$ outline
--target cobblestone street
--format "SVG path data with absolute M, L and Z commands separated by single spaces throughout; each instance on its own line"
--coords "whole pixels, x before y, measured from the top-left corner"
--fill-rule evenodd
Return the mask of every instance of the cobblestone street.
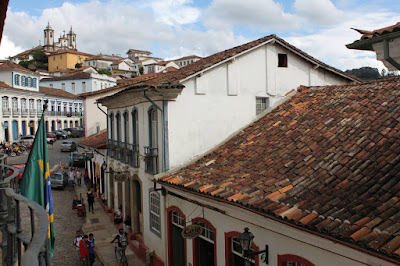
M 77 253 L 73 245 L 73 240 L 77 230 L 81 229 L 84 223 L 84 217 L 77 217 L 77 210 L 72 210 L 72 201 L 77 198 L 75 192 L 76 191 L 62 190 L 58 190 L 52 189 L 53 202 L 54 206 L 54 226 L 56 238 L 56 242 L 53 263 L 55 265 L 77 265 Z M 69 153 L 64 153 L 60 152 L 59 146 L 62 140 L 58 140 L 51 148 L 49 145 L 50 169 L 55 165 L 58 165 L 61 160 L 62 165 L 66 165 L 68 162 L 68 157 Z M 22 216 L 22 226 L 25 232 L 29 232 L 30 228 L 28 222 L 29 212 L 27 206 L 21 206 Z M 8 165 L 26 163 L 28 155 L 27 154 L 14 157 L 9 157 L 7 160 Z M 78 143 L 80 139 L 72 139 Z M 98 261 L 95 265 L 101 265 Z

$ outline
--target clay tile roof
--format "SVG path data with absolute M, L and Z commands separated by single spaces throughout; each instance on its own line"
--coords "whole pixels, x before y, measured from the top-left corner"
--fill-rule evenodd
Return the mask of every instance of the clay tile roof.
M 127 54 L 131 52 L 137 52 L 142 53 L 153 54 L 151 52 L 142 50 L 133 49 L 129 49 L 127 53 Z
M 55 55 L 68 53 L 73 54 L 85 56 L 91 57 L 94 56 L 94 55 L 78 51 L 74 50 L 60 50 L 50 54 L 49 56 L 53 56 Z
M 59 89 L 58 89 L 47 87 L 40 86 L 39 90 L 40 92 L 45 94 L 48 95 L 63 97 L 70 98 L 79 99 L 79 97 L 66 91 Z
M 354 84 L 314 87 L 304 87 L 290 99 L 244 129 L 220 146 L 199 159 L 166 177 L 161 178 L 159 182 L 175 186 L 231 201 L 278 219 L 284 219 L 299 227 L 306 227 L 325 237 L 351 243 L 358 249 L 373 249 L 374 254 L 399 261 L 397 252 L 400 247 L 400 140 L 399 136 L 400 128 L 399 112 L 400 108 L 400 78 L 390 78 L 381 80 Z M 181 180 L 178 184 L 169 182 L 178 176 Z M 204 185 L 213 186 L 213 192 L 206 191 Z M 255 199 L 241 201 L 251 197 Z
M 196 55 L 189 55 L 191 56 L 187 56 L 176 59 L 173 61 L 178 61 L 183 60 L 195 58 L 202 58 Z
M 370 39 L 372 38 L 381 36 L 387 34 L 400 31 L 400 22 L 398 22 L 394 25 L 393 25 L 379 29 L 374 30 L 372 31 L 362 30 L 351 28 L 362 34 L 360 40 Z
M 91 73 L 83 72 L 84 71 L 75 72 L 73 71 L 68 74 L 63 75 L 59 77 L 45 78 L 44 77 L 43 81 L 54 81 L 63 80 L 80 79 L 88 79 L 91 77 Z
M 0 81 L 0 88 L 13 88 L 10 86 L 6 83 L 2 81 Z
M 79 144 L 88 146 L 99 149 L 104 149 L 106 148 L 107 138 L 107 130 L 104 130 L 100 132 L 100 133 L 89 136 L 79 142 Z
M 6 61 L 2 64 L 0 64 L 0 71 L 2 70 L 17 69 L 37 75 L 36 73 L 26 68 L 25 68 L 18 64 L 14 63 L 10 61 Z
M 117 85 L 112 87 L 106 88 L 102 90 L 99 90 L 91 92 L 84 93 L 77 95 L 80 97 L 84 97 L 91 96 L 117 90 L 119 89 L 123 89 L 125 88 L 150 79 L 154 78 L 159 75 L 161 74 L 159 73 L 147 73 L 149 74 L 145 74 L 138 77 L 132 78 L 122 79 L 117 81 Z

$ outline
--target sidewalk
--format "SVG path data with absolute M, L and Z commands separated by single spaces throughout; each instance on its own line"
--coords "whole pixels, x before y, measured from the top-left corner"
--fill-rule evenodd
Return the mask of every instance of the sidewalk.
M 117 229 L 105 212 L 101 204 L 100 203 L 99 199 L 95 198 L 94 209 L 95 209 L 94 214 L 92 212 L 88 213 L 87 192 L 87 188 L 84 186 L 74 188 L 79 199 L 82 194 L 86 208 L 86 213 L 85 222 L 82 229 L 85 234 L 93 233 L 95 238 L 95 244 L 96 260 L 101 261 L 103 265 L 108 266 L 115 265 L 119 265 L 116 259 L 114 251 L 115 244 L 110 243 L 118 233 Z M 144 266 L 145 264 L 139 259 L 136 256 L 133 252 L 128 246 L 126 250 L 126 256 L 128 260 L 128 265 L 133 266 Z

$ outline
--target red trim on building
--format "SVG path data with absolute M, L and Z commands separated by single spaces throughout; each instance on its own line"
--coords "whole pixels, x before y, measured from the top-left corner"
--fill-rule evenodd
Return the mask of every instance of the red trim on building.
M 288 265 L 285 263 L 290 262 L 296 262 L 302 264 L 306 266 L 315 266 L 314 264 L 307 260 L 299 256 L 290 254 L 286 254 L 284 255 L 278 255 L 278 266 L 284 266 Z
M 230 266 L 233 264 L 232 257 L 232 247 L 231 249 L 232 242 L 232 238 L 239 238 L 241 234 L 241 233 L 236 231 L 232 231 L 230 232 L 226 232 L 225 235 L 225 264 L 226 266 Z M 255 266 L 259 266 L 259 255 L 256 255 L 254 259 L 255 259 Z M 252 244 L 252 248 L 255 252 L 259 251 L 259 248 L 253 242 Z
M 184 221 L 184 226 L 186 226 L 186 217 L 182 211 L 178 208 L 174 206 L 170 206 L 172 207 L 167 208 L 167 224 L 168 250 L 168 265 L 174 265 L 173 262 L 173 248 L 172 225 L 172 212 L 177 212 L 183 217 Z M 185 265 L 187 265 L 187 251 L 186 238 L 184 238 L 184 247 L 185 261 Z
M 192 224 L 204 223 L 205 224 L 210 227 L 214 234 L 214 266 L 217 266 L 217 262 L 216 237 L 216 228 L 207 220 L 203 218 L 197 217 L 193 219 L 192 220 Z M 193 238 L 193 266 L 199 266 L 198 242 L 198 238 L 197 236 L 194 240 Z

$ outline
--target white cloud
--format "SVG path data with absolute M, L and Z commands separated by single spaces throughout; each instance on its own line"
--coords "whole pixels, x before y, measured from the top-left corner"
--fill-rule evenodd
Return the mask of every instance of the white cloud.
M 344 12 L 336 8 L 333 3 L 329 0 L 296 0 L 294 4 L 294 8 L 297 15 L 301 16 L 305 21 L 314 25 L 323 26 L 330 25 L 334 25 L 344 20 L 346 16 Z
M 5 59 L 9 57 L 10 55 L 14 55 L 19 53 L 23 51 L 23 50 L 21 47 L 17 46 L 12 42 L 9 40 L 7 36 L 3 36 L 1 41 L 0 52 L 0 59 Z
M 157 0 L 149 3 L 154 13 L 156 21 L 164 23 L 168 25 L 186 24 L 193 23 L 197 22 L 200 16 L 200 9 L 193 6 L 192 7 L 193 1 L 187 0 Z
M 212 28 L 223 29 L 231 28 L 236 25 L 244 25 L 254 27 L 259 27 L 262 29 L 269 29 L 283 30 L 298 28 L 297 17 L 289 13 L 285 12 L 280 4 L 272 0 L 249 0 L 245 1 L 241 0 L 214 0 L 206 12 L 206 15 L 203 23 L 207 26 Z

